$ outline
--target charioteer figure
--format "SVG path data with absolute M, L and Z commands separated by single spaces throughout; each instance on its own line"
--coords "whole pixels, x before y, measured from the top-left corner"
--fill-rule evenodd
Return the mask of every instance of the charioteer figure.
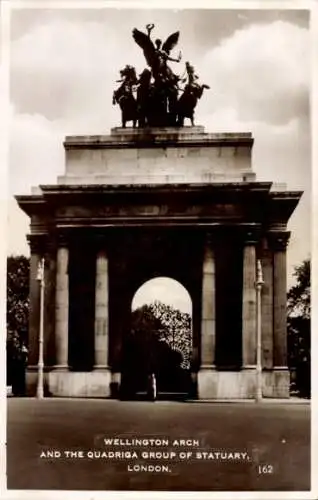
M 195 71 L 194 67 L 187 60 L 186 64 L 186 68 L 187 78 L 183 79 L 183 82 L 187 81 L 182 94 L 178 102 L 178 125 L 183 127 L 185 118 L 189 118 L 193 127 L 194 125 L 194 111 L 197 104 L 198 100 L 202 97 L 204 89 L 208 89 L 210 88 L 207 84 L 200 85 L 198 82 L 199 78 Z

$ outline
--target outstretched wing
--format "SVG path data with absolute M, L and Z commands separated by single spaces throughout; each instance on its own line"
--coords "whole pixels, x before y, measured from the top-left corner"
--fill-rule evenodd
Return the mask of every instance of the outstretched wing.
M 135 42 L 143 49 L 144 55 L 148 65 L 152 67 L 154 59 L 155 52 L 155 48 L 149 36 L 135 28 L 134 28 L 132 32 Z
M 180 32 L 178 31 L 169 36 L 165 42 L 162 47 L 162 51 L 163 50 L 169 54 L 172 49 L 177 45 L 179 38 Z

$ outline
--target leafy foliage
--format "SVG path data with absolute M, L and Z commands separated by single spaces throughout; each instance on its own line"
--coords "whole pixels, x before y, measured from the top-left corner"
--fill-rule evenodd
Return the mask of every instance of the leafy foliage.
M 9 342 L 18 341 L 18 344 L 27 343 L 29 307 L 29 258 L 22 256 L 10 256 L 7 260 L 7 341 Z
M 26 357 L 26 349 L 28 333 L 29 301 L 29 258 L 22 256 L 11 256 L 7 258 L 7 383 L 11 384 L 20 362 L 24 364 Z
M 181 367 L 187 370 L 190 366 L 190 361 L 192 341 L 191 324 L 191 316 L 187 313 L 181 311 L 159 301 L 155 301 L 153 304 L 145 305 L 133 312 L 133 330 L 137 328 L 146 335 L 154 334 L 160 342 L 164 342 L 173 350 L 180 353 L 182 358 Z
M 295 371 L 295 388 L 300 396 L 310 397 L 310 367 L 311 363 L 310 348 L 310 339 L 311 323 L 310 319 L 311 305 L 310 282 L 310 260 L 306 258 L 301 265 L 295 268 L 296 284 L 289 290 L 287 298 L 287 310 L 288 312 L 287 319 L 289 368 Z
M 191 332 L 191 316 L 160 302 L 155 302 L 151 304 L 144 305 L 133 312 L 130 332 L 125 338 L 123 354 L 123 367 L 121 388 L 123 397 L 129 397 L 146 390 L 149 374 L 155 373 L 157 382 L 157 391 L 162 392 L 178 393 L 188 392 L 190 379 L 190 361 L 192 337 Z
M 294 276 L 296 276 L 297 281 L 295 285 L 291 287 L 288 293 L 288 304 L 287 302 L 289 316 L 306 318 L 310 319 L 311 296 L 310 293 L 310 260 L 306 258 L 300 266 L 296 266 L 295 269 Z

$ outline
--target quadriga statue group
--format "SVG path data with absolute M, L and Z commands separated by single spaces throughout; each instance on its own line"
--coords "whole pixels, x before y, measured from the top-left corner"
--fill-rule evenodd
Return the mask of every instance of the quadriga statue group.
M 147 33 L 142 32 L 135 28 L 132 33 L 135 41 L 142 49 L 148 66 L 138 77 L 134 66 L 126 65 L 120 72 L 120 80 L 116 81 L 121 84 L 113 94 L 113 103 L 120 106 L 122 114 L 122 127 L 126 127 L 127 122 L 132 121 L 134 127 L 183 126 L 185 118 L 190 119 L 192 127 L 194 124 L 194 110 L 205 89 L 209 89 L 209 85 L 199 84 L 194 68 L 189 62 L 185 62 L 185 70 L 183 76 L 177 76 L 168 65 L 168 61 L 181 62 L 181 51 L 176 59 L 170 55 L 177 44 L 179 39 L 179 32 L 172 33 L 164 43 L 159 39 L 152 41 L 151 34 L 155 24 L 146 25 Z

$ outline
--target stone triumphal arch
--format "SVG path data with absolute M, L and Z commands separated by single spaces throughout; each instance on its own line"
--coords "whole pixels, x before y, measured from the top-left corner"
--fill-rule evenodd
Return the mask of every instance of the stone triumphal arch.
M 34 393 L 37 380 L 40 292 L 36 274 L 40 259 L 45 258 L 44 335 L 45 384 L 47 393 L 56 396 L 119 397 L 124 363 L 123 344 L 130 327 L 131 303 L 136 290 L 149 279 L 160 276 L 173 278 L 183 285 L 190 294 L 193 308 L 192 324 L 193 338 L 191 376 L 197 398 L 254 398 L 256 383 L 256 261 L 261 260 L 264 277 L 262 296 L 262 342 L 263 396 L 284 398 L 289 396 L 289 374 L 287 366 L 286 311 L 286 248 L 290 234 L 287 230 L 287 223 L 302 194 L 268 182 L 257 182 L 251 163 L 253 139 L 250 133 L 209 134 L 202 127 L 154 128 L 114 128 L 108 136 L 71 136 L 64 139 L 66 170 L 55 185 L 42 185 L 26 196 L 17 196 L 18 204 L 32 218 L 29 239 L 31 251 L 29 349 L 29 364 L 27 374 L 28 393 Z

